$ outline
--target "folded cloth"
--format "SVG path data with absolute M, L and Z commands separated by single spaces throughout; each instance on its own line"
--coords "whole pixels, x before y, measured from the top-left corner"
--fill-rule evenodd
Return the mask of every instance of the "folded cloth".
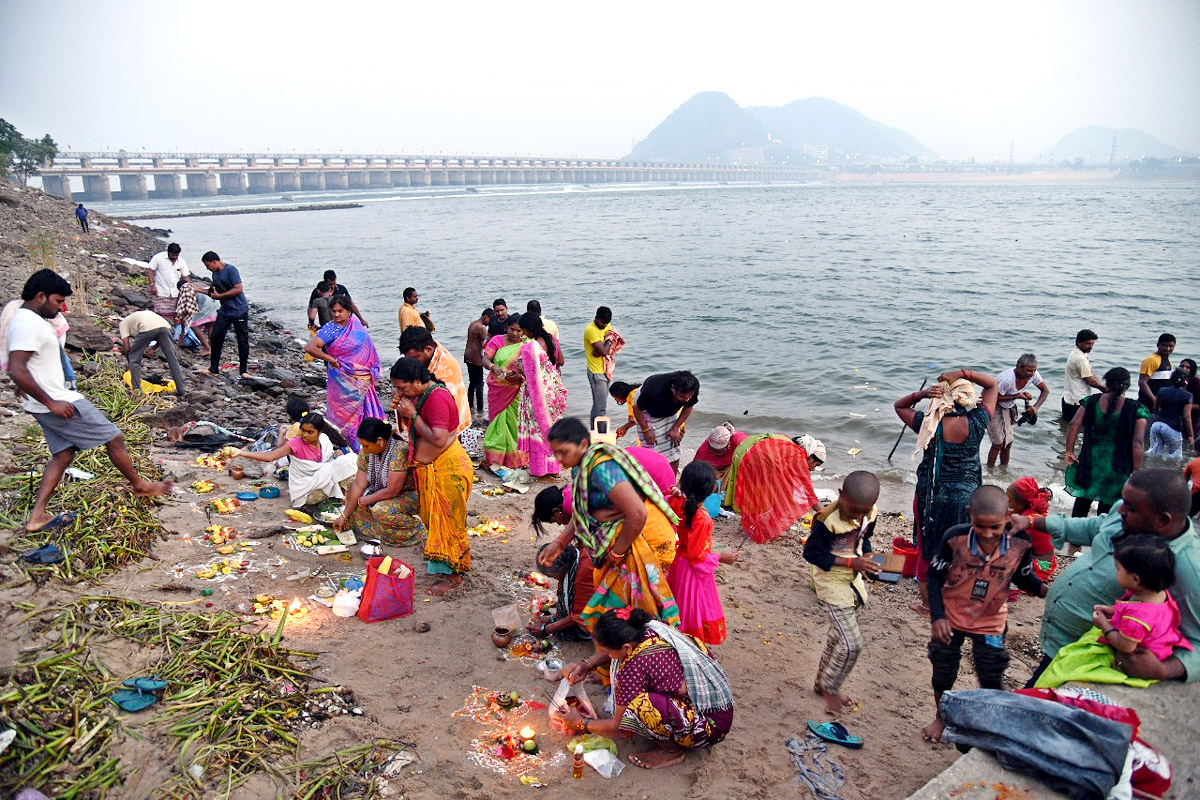
M 673 647 L 681 662 L 688 696 L 700 714 L 732 708 L 733 698 L 729 680 L 725 672 L 715 659 L 700 648 L 692 638 L 682 633 L 674 627 L 657 620 L 651 620 L 648 624 L 653 632 Z
M 610 349 L 607 355 L 603 356 L 603 364 L 606 377 L 611 381 L 615 370 L 615 357 L 624 347 L 625 341 L 619 332 L 615 327 L 610 326 L 606 332 L 604 338 L 605 342 L 610 344 Z

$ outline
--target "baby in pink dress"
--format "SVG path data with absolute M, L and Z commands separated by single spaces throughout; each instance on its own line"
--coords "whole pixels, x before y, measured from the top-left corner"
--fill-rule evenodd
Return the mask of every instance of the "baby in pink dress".
M 1095 606 L 1092 620 L 1100 631 L 1100 640 L 1122 653 L 1132 653 L 1140 646 L 1149 650 L 1161 661 L 1170 657 L 1174 647 L 1193 649 L 1191 644 L 1180 633 L 1180 611 L 1167 589 L 1174 583 L 1174 556 L 1166 542 L 1152 535 L 1124 536 L 1115 543 L 1114 558 L 1118 583 L 1127 591 L 1113 606 Z

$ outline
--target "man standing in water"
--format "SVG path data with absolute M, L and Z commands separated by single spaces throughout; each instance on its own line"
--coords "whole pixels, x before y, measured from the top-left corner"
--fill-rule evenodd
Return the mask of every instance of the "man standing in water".
M 508 314 L 506 301 L 502 298 L 498 298 L 493 301 L 492 307 L 493 309 L 493 319 L 489 325 L 488 332 L 489 337 L 493 336 L 506 334 L 508 326 Z
M 1139 386 L 1139 399 L 1149 410 L 1154 411 L 1157 392 L 1162 388 L 1169 385 L 1172 369 L 1169 359 L 1176 345 L 1176 338 L 1171 333 L 1164 333 L 1158 338 L 1156 352 L 1145 359 L 1141 363 L 1138 380 Z
M 998 456 L 1001 467 L 1008 467 L 1018 416 L 1017 399 L 1025 402 L 1024 417 L 1031 422 L 1036 422 L 1038 411 L 1049 395 L 1049 389 L 1037 369 L 1037 359 L 1034 353 L 1025 353 L 1020 356 L 1014 368 L 1002 372 L 996 377 L 999 393 L 997 411 L 989 423 L 988 430 L 991 446 L 987 459 L 987 468 L 994 468 Z M 1027 389 L 1035 385 L 1039 390 L 1039 398 L 1030 406 L 1032 395 Z
M 1074 347 L 1068 356 L 1065 373 L 1064 393 L 1061 400 L 1062 420 L 1069 423 L 1073 420 L 1081 404 L 1091 393 L 1093 387 L 1105 391 L 1105 385 L 1095 377 L 1087 354 L 1091 352 L 1098 337 L 1095 332 L 1089 329 L 1082 329 L 1077 334 Z
M 8 326 L 9 374 L 23 394 L 21 406 L 35 418 L 42 430 L 52 457 L 45 468 L 34 503 L 24 527 L 27 532 L 67 527 L 75 521 L 76 512 L 67 511 L 51 517 L 47 510 L 49 498 L 79 451 L 105 444 L 110 460 L 130 483 L 136 496 L 166 495 L 172 488 L 169 482 L 150 482 L 138 474 L 126 449 L 121 431 L 81 394 L 66 387 L 61 347 L 48 320 L 59 314 L 66 297 L 72 294 L 71 284 L 50 269 L 36 271 L 26 282 L 21 297 L 24 302 Z
M 599 306 L 593 321 L 585 327 L 583 341 L 587 364 L 588 379 L 592 398 L 590 417 L 591 423 L 599 416 L 605 416 L 610 382 L 604 368 L 604 357 L 608 355 L 612 345 L 604 338 L 611 323 L 612 313 L 609 307 Z
M 399 310 L 398 317 L 398 323 L 401 334 L 410 327 L 425 327 L 424 322 L 415 306 L 419 299 L 418 291 L 412 287 L 408 287 L 403 290 L 403 303 Z

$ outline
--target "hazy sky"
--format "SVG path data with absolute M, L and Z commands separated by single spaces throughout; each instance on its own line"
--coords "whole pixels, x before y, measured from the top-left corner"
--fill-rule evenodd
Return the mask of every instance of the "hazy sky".
M 1019 159 L 1033 156 L 1073 129 L 1092 124 L 1137 128 L 1189 152 L 1200 152 L 1200 2 L 1196 0 L 1046 0 L 999 2 L 632 2 L 302 2 L 0 0 L 0 114 L 27 135 L 52 134 L 64 149 L 510 154 L 622 157 L 670 112 L 700 90 L 724 91 L 741 105 L 779 105 L 815 95 L 832 98 L 882 123 L 904 129 L 944 157 L 1007 158 L 1011 139 Z

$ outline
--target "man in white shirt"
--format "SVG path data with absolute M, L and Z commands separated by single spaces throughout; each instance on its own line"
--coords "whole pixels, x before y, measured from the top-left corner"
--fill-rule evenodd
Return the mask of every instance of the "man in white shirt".
M 1049 390 L 1037 368 L 1036 354 L 1027 353 L 1020 356 L 1014 368 L 1002 372 L 996 377 L 999 395 L 995 414 L 989 423 L 988 433 L 991 444 L 987 460 L 988 469 L 994 468 L 998 456 L 1001 466 L 1006 468 L 1009 463 L 1015 428 L 1018 423 L 1017 400 L 1024 400 L 1024 412 L 1020 417 L 1022 422 L 1036 423 L 1038 411 L 1049 395 Z M 1027 389 L 1031 386 L 1036 386 L 1040 393 L 1038 399 L 1031 405 L 1032 395 Z
M 176 320 L 176 307 L 179 292 L 178 284 L 181 279 L 190 277 L 190 272 L 186 263 L 180 256 L 181 248 L 177 243 L 170 243 L 165 251 L 157 254 L 148 262 L 147 274 L 150 292 L 153 298 L 153 310 L 166 319 L 173 325 Z
M 26 281 L 21 297 L 24 302 L 8 326 L 9 373 L 22 394 L 21 404 L 41 426 L 52 457 L 45 469 L 35 501 L 24 526 L 27 533 L 53 528 L 66 528 L 74 522 L 76 514 L 70 511 L 51 516 L 47 510 L 48 501 L 77 452 L 105 444 L 109 458 L 130 483 L 136 496 L 166 495 L 171 489 L 170 482 L 151 482 L 138 475 L 118 429 L 82 395 L 66 387 L 60 345 L 48 321 L 59 313 L 65 298 L 72 293 L 69 283 L 50 269 L 41 269 Z
M 1061 400 L 1062 420 L 1069 423 L 1073 420 L 1082 403 L 1091 393 L 1092 387 L 1104 392 L 1106 388 L 1104 384 L 1095 377 L 1087 354 L 1091 352 L 1098 337 L 1096 333 L 1089 329 L 1082 329 L 1077 334 L 1074 347 L 1068 356 L 1065 373 L 1064 393 Z
M 531 300 L 527 302 L 527 311 L 538 315 L 541 319 L 544 330 L 557 340 L 559 337 L 559 329 L 555 322 L 545 317 L 542 313 L 540 302 L 536 300 Z
M 164 318 L 151 310 L 140 310 L 129 315 L 119 322 L 119 333 L 122 351 L 127 357 L 131 375 L 131 385 L 136 391 L 141 389 L 142 381 L 142 360 L 144 352 L 151 342 L 157 343 L 159 350 L 167 361 L 176 389 L 176 394 L 181 397 L 185 394 L 185 384 L 183 372 L 171 336 L 172 325 Z

